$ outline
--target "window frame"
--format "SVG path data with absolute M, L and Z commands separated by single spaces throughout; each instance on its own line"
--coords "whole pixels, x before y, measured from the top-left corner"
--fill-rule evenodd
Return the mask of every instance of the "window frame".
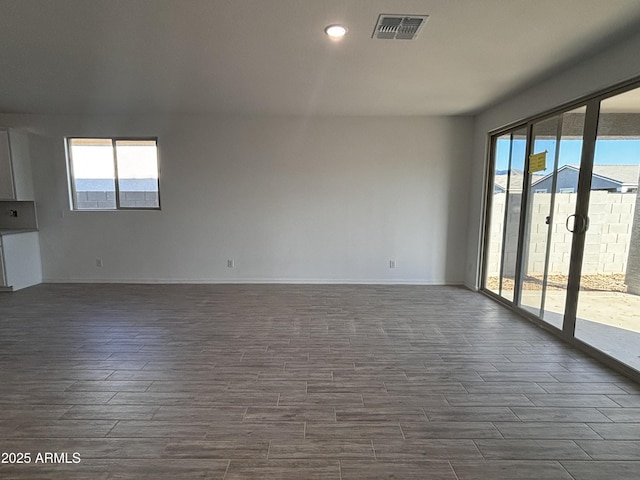
M 161 168 L 160 155 L 158 141 L 158 137 L 148 137 L 138 136 L 134 137 L 126 136 L 67 136 L 65 139 L 65 148 L 67 163 L 70 200 L 70 209 L 74 212 L 110 212 L 122 210 L 130 210 L 157 211 L 161 210 L 161 196 L 160 192 Z M 114 178 L 115 208 L 78 208 L 73 159 L 71 144 L 72 140 L 90 140 L 88 139 L 103 140 L 107 140 L 111 141 L 113 156 Z M 158 205 L 153 207 L 133 206 L 135 207 L 122 206 L 120 200 L 120 192 L 117 159 L 117 154 L 116 143 L 119 141 L 154 141 L 156 148 L 157 184 L 157 189 Z

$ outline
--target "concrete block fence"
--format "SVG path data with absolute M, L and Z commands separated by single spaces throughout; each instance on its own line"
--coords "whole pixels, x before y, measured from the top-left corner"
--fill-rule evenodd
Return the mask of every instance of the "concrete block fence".
M 640 256 L 638 251 L 631 252 L 631 237 L 636 205 L 636 193 L 611 193 L 603 191 L 591 191 L 589 213 L 590 225 L 587 233 L 582 274 L 624 274 L 627 270 L 628 255 Z M 554 212 L 553 216 L 549 271 L 550 275 L 564 275 L 568 274 L 572 235 L 566 228 L 566 218 L 575 212 L 576 199 L 577 193 L 557 193 L 555 199 Z M 545 222 L 550 212 L 551 193 L 535 193 L 531 207 L 531 223 L 528 248 L 527 267 L 527 274 L 543 275 L 548 227 Z M 493 201 L 490 228 L 490 247 L 488 253 L 488 276 L 499 276 L 499 267 L 506 196 L 505 192 L 493 195 Z M 505 272 L 513 272 L 515 267 L 518 227 L 520 211 L 520 194 L 511 196 L 507 222 L 507 246 L 505 254 Z M 640 246 L 636 243 L 635 250 L 640 250 Z
M 112 209 L 116 207 L 115 192 L 111 191 L 76 191 L 76 205 L 78 209 Z M 158 193 L 147 191 L 120 191 L 120 198 L 121 206 L 132 208 L 152 208 L 158 206 Z

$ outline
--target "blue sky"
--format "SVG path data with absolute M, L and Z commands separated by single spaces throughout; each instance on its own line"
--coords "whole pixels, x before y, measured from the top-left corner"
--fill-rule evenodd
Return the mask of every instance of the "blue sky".
M 631 139 L 625 140 L 617 139 L 597 140 L 596 147 L 595 163 L 601 165 L 640 165 L 640 139 Z M 582 140 L 571 140 L 561 140 L 559 166 L 570 164 L 576 165 L 580 163 Z M 508 140 L 499 139 L 497 147 L 496 170 L 506 170 L 508 166 Z M 535 144 L 534 154 L 545 150 L 549 152 L 547 173 L 550 172 L 551 163 L 555 150 L 555 140 L 537 140 Z M 526 141 L 522 139 L 513 141 L 513 158 L 519 160 L 520 165 L 513 165 L 514 168 L 521 169 L 521 164 L 524 157 Z

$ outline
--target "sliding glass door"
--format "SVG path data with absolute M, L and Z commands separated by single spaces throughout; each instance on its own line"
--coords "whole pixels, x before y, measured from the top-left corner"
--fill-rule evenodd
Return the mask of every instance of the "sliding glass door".
M 513 302 L 515 280 L 523 181 L 525 164 L 527 129 L 516 130 L 506 135 L 495 138 L 493 143 L 494 167 L 491 201 L 491 221 L 488 226 L 488 259 L 486 271 L 486 288 L 508 300 Z
M 585 192 L 588 196 L 588 208 L 586 213 L 589 223 L 586 232 L 575 327 L 575 337 L 640 371 L 640 217 L 638 185 L 640 174 L 640 89 L 635 89 L 603 100 L 600 104 L 592 170 L 591 175 L 585 180 Z
M 558 139 L 560 133 L 561 117 L 556 116 L 532 124 L 530 151 L 538 163 L 529 161 L 527 181 L 527 206 L 523 220 L 525 230 L 522 252 L 523 259 L 520 295 L 518 304 L 528 311 L 542 317 L 544 311 L 545 295 L 547 287 L 547 277 L 549 257 L 549 236 L 552 232 L 552 216 L 555 199 L 555 193 L 553 187 L 556 182 Z
M 523 124 L 492 137 L 491 170 L 485 238 L 485 259 L 482 288 L 568 336 L 575 338 L 640 371 L 640 212 L 638 183 L 640 175 L 640 87 L 616 95 L 604 94 L 574 108 Z
M 522 253 L 523 258 L 520 297 L 517 304 L 558 329 L 562 329 L 566 300 L 571 248 L 573 237 L 569 225 L 576 208 L 576 196 L 582 147 L 582 138 L 586 106 L 532 124 L 530 158 L 528 165 L 529 174 L 527 181 L 527 207 L 523 219 L 525 231 Z

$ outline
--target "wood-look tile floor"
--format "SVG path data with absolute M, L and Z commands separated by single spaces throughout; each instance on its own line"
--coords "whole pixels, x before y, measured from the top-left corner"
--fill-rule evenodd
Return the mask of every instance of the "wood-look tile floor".
M 264 285 L 42 285 L 0 297 L 0 452 L 31 453 L 31 464 L 0 463 L 1 479 L 356 479 L 511 480 L 522 479 L 627 480 L 640 478 L 640 386 L 606 368 L 480 294 L 456 287 Z M 34 463 L 38 453 L 79 453 L 80 463 Z

